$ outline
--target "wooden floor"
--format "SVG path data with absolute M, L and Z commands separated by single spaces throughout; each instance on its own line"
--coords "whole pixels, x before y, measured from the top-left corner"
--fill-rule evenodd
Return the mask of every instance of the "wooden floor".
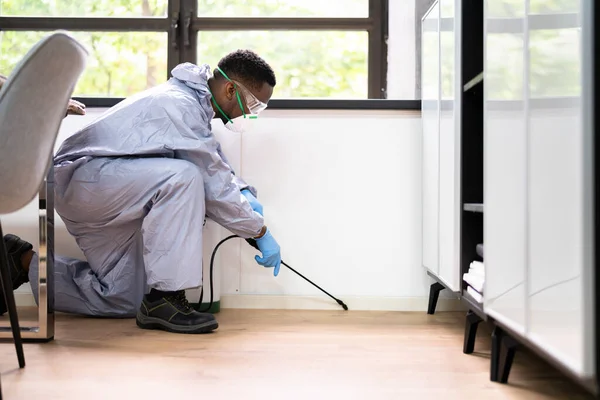
M 482 326 L 474 355 L 462 355 L 464 313 L 439 313 L 431 317 L 423 313 L 306 311 L 225 310 L 218 315 L 220 327 L 215 333 L 207 335 L 180 335 L 137 329 L 134 320 L 95 319 L 58 315 L 56 341 L 45 344 L 25 344 L 27 367 L 19 371 L 13 343 L 0 342 L 0 369 L 4 399 L 84 399 L 262 399 L 373 399 L 418 399 L 585 399 L 592 398 L 549 366 L 531 355 L 518 352 L 508 386 L 489 382 L 489 331 Z

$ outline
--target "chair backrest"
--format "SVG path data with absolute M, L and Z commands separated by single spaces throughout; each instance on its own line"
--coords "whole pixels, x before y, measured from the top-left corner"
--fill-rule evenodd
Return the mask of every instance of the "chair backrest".
M 85 67 L 88 54 L 83 46 L 65 32 L 59 31 L 51 34 L 41 40 L 28 52 L 14 69 L 0 91 L 0 214 L 16 212 L 34 199 L 49 169 L 59 129 L 75 86 Z

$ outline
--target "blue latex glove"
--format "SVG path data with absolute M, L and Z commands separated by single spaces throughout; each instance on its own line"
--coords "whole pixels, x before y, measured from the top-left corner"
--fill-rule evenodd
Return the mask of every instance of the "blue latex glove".
M 253 210 L 263 216 L 264 216 L 263 211 L 263 207 L 258 201 L 254 195 L 249 191 L 249 190 L 245 189 L 241 191 L 242 195 L 244 195 L 249 202 Z
M 263 257 L 255 256 L 255 259 L 258 264 L 263 266 L 267 268 L 274 268 L 274 276 L 277 276 L 279 272 L 281 264 L 281 260 L 280 247 L 273 237 L 267 228 L 267 232 L 260 239 L 256 239 L 256 244 L 258 245 Z

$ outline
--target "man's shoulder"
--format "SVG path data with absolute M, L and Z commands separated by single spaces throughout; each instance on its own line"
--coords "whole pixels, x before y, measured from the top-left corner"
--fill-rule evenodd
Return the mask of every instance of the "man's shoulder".
M 171 104 L 180 105 L 197 103 L 194 98 L 192 93 L 186 90 L 186 88 L 169 81 L 148 89 L 126 98 L 121 102 L 114 106 L 109 114 L 122 111 L 130 111 L 134 108 L 146 109 L 146 110 L 163 108 Z
M 154 104 L 161 106 L 169 104 L 188 105 L 199 106 L 198 97 L 194 90 L 181 83 L 176 80 L 169 80 L 169 81 L 156 87 L 149 95 L 147 99 L 150 100 Z
M 108 126 L 112 128 L 113 122 L 118 122 L 119 126 L 125 126 L 133 124 L 141 119 L 165 117 L 165 121 L 172 121 L 183 120 L 188 124 L 194 125 L 208 120 L 206 106 L 202 104 L 196 94 L 185 85 L 181 85 L 174 81 L 169 81 L 124 99 L 82 130 L 99 129 L 104 129 Z

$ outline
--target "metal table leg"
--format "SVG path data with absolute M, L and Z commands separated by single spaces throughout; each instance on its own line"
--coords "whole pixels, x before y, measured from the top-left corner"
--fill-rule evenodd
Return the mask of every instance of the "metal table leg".
M 23 341 L 34 342 L 47 342 L 54 339 L 55 321 L 53 296 L 54 290 L 54 175 L 53 165 L 51 166 L 46 179 L 40 190 L 40 201 L 38 225 L 39 229 L 39 246 L 38 257 L 39 261 L 38 284 L 38 317 L 37 326 L 30 326 L 21 324 L 20 330 Z M 0 327 L 0 339 L 12 339 L 12 332 L 10 327 Z

